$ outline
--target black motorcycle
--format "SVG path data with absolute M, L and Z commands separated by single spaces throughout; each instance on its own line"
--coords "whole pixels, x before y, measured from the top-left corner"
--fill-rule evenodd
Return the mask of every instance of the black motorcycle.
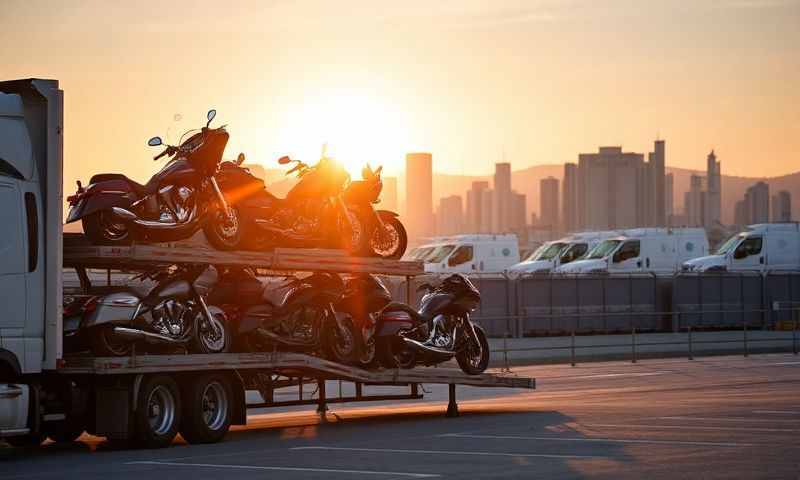
M 280 285 L 265 287 L 250 269 L 232 268 L 226 271 L 220 283 L 211 296 L 211 301 L 220 304 L 233 323 L 238 325 L 236 337 L 239 351 L 248 352 L 269 352 L 277 350 L 294 351 L 321 355 L 337 362 L 346 363 L 353 361 L 356 350 L 355 330 L 351 319 L 337 314 L 334 304 L 339 300 L 344 290 L 344 283 L 338 275 L 325 273 L 316 273 L 304 278 L 291 277 Z
M 64 306 L 64 334 L 66 350 L 72 352 L 89 349 L 96 356 L 129 356 L 135 344 L 141 344 L 145 350 L 152 348 L 182 348 L 194 353 L 223 353 L 230 349 L 232 340 L 225 314 L 220 308 L 207 304 L 205 298 L 217 280 L 218 274 L 214 267 L 196 266 L 182 266 L 158 269 L 138 275 L 133 278 L 157 283 L 145 296 L 131 289 L 100 296 L 69 297 Z
M 447 361 L 455 357 L 461 369 L 468 374 L 479 374 L 486 370 L 489 362 L 489 344 L 484 330 L 470 320 L 469 314 L 476 309 L 480 302 L 480 293 L 471 281 L 463 274 L 452 274 L 436 286 L 425 284 L 419 287 L 427 293 L 420 299 L 418 311 L 403 303 L 392 302 L 381 311 L 377 327 L 377 348 L 380 361 L 387 368 L 412 368 L 417 364 L 432 365 Z
M 81 220 L 85 234 L 92 243 L 98 245 L 123 245 L 138 241 L 166 242 L 187 239 L 202 227 L 209 242 L 218 249 L 233 249 L 241 242 L 240 220 L 236 216 L 237 211 L 229 206 L 215 178 L 229 135 L 224 126 L 215 129 L 208 127 L 216 114 L 216 110 L 210 110 L 205 128 L 186 132 L 177 146 L 167 145 L 165 151 L 154 157 L 155 161 L 166 155 L 173 158 L 143 186 L 121 174 L 98 174 L 93 176 L 85 189 L 78 180 L 78 191 L 67 199 L 70 205 L 67 223 Z M 163 145 L 161 137 L 153 137 L 147 142 L 151 146 Z
M 355 211 L 365 228 L 368 239 L 364 254 L 392 259 L 400 259 L 405 252 L 407 245 L 407 233 L 403 225 L 400 221 L 397 213 L 386 210 L 375 210 L 374 205 L 380 202 L 380 196 L 383 185 L 381 177 L 382 166 L 374 170 L 368 165 L 362 169 L 362 180 L 350 182 L 343 195 L 345 203 L 349 209 Z
M 354 253 L 362 252 L 366 243 L 365 229 L 358 215 L 345 205 L 343 194 L 350 180 L 349 173 L 338 163 L 324 156 L 316 165 L 310 166 L 300 161 L 283 157 L 278 160 L 281 165 L 295 164 L 286 174 L 298 174 L 299 180 L 283 199 L 274 196 L 264 187 L 264 183 L 240 165 L 241 161 L 224 163 L 218 175 L 220 185 L 226 197 L 231 199 L 232 207 L 241 223 L 242 234 L 238 245 L 248 249 L 261 250 L 278 246 L 306 248 L 342 248 Z
M 335 305 L 337 314 L 348 316 L 355 332 L 356 348 L 355 364 L 367 368 L 374 367 L 377 359 L 376 339 L 375 335 L 378 316 L 381 310 L 392 301 L 391 294 L 378 277 L 367 274 L 356 274 L 346 280 L 342 295 Z

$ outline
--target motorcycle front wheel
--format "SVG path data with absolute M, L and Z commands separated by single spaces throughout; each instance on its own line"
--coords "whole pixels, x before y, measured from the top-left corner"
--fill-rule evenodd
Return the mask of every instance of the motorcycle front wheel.
M 195 332 L 192 343 L 192 351 L 196 353 L 208 354 L 219 353 L 224 353 L 230 351 L 231 343 L 231 335 L 226 317 L 222 310 L 213 306 L 208 306 L 212 316 L 210 321 L 203 319 L 198 319 L 199 331 Z M 203 313 L 198 314 L 203 316 Z
M 487 369 L 489 362 L 489 344 L 484 330 L 479 325 L 473 325 L 479 344 L 474 346 L 474 340 L 469 340 L 467 346 L 457 353 L 456 358 L 459 365 L 463 372 L 472 375 L 477 375 L 482 373 Z
M 242 239 L 242 221 L 237 207 L 229 207 L 229 212 L 225 213 L 217 209 L 209 213 L 211 217 L 206 223 L 204 227 L 204 233 L 209 243 L 215 248 L 219 250 L 235 250 L 241 247 Z
M 115 218 L 113 213 L 102 210 L 98 212 L 81 219 L 84 232 L 85 235 L 93 245 L 106 245 L 110 246 L 121 245 L 129 245 L 132 241 L 132 235 L 127 224 Z
M 407 238 L 407 233 L 402 223 L 395 217 L 382 217 L 383 229 L 379 224 L 374 228 L 370 236 L 369 243 L 369 254 L 388 259 L 400 259 L 406 251 L 408 239 Z

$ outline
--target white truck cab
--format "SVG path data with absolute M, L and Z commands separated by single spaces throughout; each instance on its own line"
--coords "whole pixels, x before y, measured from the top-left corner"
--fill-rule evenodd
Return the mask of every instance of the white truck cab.
M 517 236 L 513 234 L 494 235 L 490 234 L 469 234 L 435 238 L 428 242 L 413 249 L 404 257 L 409 260 L 420 260 L 424 262 L 425 271 L 431 273 L 502 273 L 509 267 L 519 262 L 519 249 Z
M 523 261 L 510 267 L 507 272 L 512 275 L 552 272 L 559 267 L 581 258 L 596 245 L 603 240 L 617 236 L 621 233 L 617 231 L 600 231 L 596 232 L 583 232 L 573 234 L 558 240 L 547 242 L 532 253 Z
M 559 267 L 556 271 L 560 273 L 580 274 L 591 273 L 621 273 L 650 272 L 660 274 L 669 274 L 677 272 L 685 260 L 708 252 L 708 242 L 704 228 L 640 228 L 621 231 L 619 236 L 607 239 L 599 243 L 582 259 Z
M 775 271 L 800 270 L 800 224 L 796 223 L 781 223 L 757 224 L 748 226 L 746 230 L 731 237 L 719 248 L 715 254 L 692 259 L 683 263 L 683 271 L 692 272 L 725 271 L 752 271 L 763 272 L 771 270 Z

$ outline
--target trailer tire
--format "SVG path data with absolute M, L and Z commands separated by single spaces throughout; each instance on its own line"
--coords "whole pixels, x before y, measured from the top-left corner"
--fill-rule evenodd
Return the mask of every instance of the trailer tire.
M 135 440 L 137 445 L 146 448 L 162 448 L 170 445 L 177 434 L 181 419 L 181 400 L 177 383 L 169 376 L 161 375 L 146 377 L 140 388 L 134 417 L 135 431 Z
M 226 376 L 219 374 L 209 374 L 188 379 L 184 394 L 184 411 L 180 429 L 181 436 L 190 444 L 211 443 L 219 442 L 227 433 L 231 425 L 234 405 L 234 399 L 230 381 Z

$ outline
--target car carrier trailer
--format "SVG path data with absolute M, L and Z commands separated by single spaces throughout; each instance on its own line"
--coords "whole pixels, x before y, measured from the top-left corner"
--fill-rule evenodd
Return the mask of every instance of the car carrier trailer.
M 0 83 L 0 220 L 5 231 L 0 237 L 0 436 L 13 445 L 34 445 L 48 438 L 57 441 L 72 441 L 85 431 L 113 439 L 132 440 L 145 447 L 168 446 L 178 430 L 189 443 L 220 441 L 231 424 L 246 424 L 247 409 L 312 404 L 322 413 L 330 403 L 422 398 L 420 384 L 449 384 L 450 394 L 448 415 L 457 415 L 456 386 L 535 388 L 533 379 L 487 374 L 469 376 L 450 368 L 368 371 L 306 355 L 279 352 L 205 355 L 145 355 L 134 353 L 128 357 L 99 358 L 88 355 L 64 356 L 63 349 L 62 307 L 64 268 L 77 269 L 82 291 L 94 290 L 87 269 L 105 269 L 110 280 L 112 270 L 133 272 L 165 265 L 183 264 L 248 265 L 276 274 L 302 271 L 359 272 L 410 277 L 423 272 L 421 264 L 369 258 L 355 258 L 338 251 L 282 249 L 266 252 L 221 252 L 192 246 L 134 245 L 126 247 L 94 247 L 71 241 L 65 245 L 62 231 L 63 209 L 63 94 L 55 80 L 28 79 Z M 353 382 L 356 395 L 332 398 L 326 393 L 325 380 Z M 371 395 L 365 390 L 376 384 L 408 388 L 406 393 L 394 395 Z M 276 389 L 299 387 L 297 400 L 275 400 Z M 259 390 L 264 401 L 249 406 L 246 401 L 246 390 Z M 303 384 L 317 383 L 316 399 L 303 394 Z

